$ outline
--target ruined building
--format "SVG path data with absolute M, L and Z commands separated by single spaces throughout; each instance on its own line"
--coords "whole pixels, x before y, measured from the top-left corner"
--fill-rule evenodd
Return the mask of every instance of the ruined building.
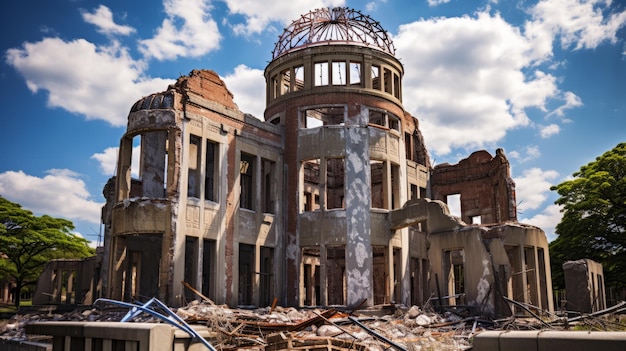
M 443 304 L 472 306 L 483 313 L 507 314 L 511 312 L 503 297 L 552 310 L 548 244 L 542 229 L 516 222 L 515 193 L 508 162 L 501 149 L 493 156 L 486 151 L 477 151 L 458 164 L 432 167 L 416 118 L 403 108 L 402 82 L 404 70 L 386 30 L 369 17 L 349 8 L 322 9 L 305 14 L 288 26 L 277 41 L 266 71 L 266 110 L 261 119 L 241 112 L 220 77 L 210 70 L 194 70 L 164 91 L 139 99 L 131 109 L 125 134 L 121 137 L 116 177 L 105 187 L 106 204 L 102 216 L 106 228 L 103 296 L 124 300 L 158 298 L 171 305 L 178 306 L 195 295 L 180 282 L 185 282 L 218 304 L 268 306 L 274 301 L 287 306 L 329 305 L 364 306 L 391 303 L 424 305 L 433 296 L 442 295 Z M 459 197 L 462 218 L 451 217 L 446 203 L 452 194 Z M 131 174 L 132 162 L 138 162 L 139 175 Z

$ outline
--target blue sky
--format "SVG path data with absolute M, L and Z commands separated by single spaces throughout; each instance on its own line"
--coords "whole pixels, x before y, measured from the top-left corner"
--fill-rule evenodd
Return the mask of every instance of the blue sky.
M 510 161 L 517 192 L 520 221 L 543 227 L 551 241 L 561 214 L 549 187 L 570 177 L 579 168 L 626 139 L 626 4 L 622 1 L 583 0 L 497 1 L 436 0 L 301 0 L 288 2 L 249 0 L 176 0 L 150 1 L 24 0 L 8 2 L 0 13 L 1 38 L 0 95 L 3 110 L 0 164 L 0 195 L 36 213 L 71 219 L 78 233 L 95 242 L 98 238 L 103 185 L 115 173 L 116 152 L 130 106 L 142 96 L 165 90 L 172 81 L 194 69 L 212 69 L 222 76 L 241 110 L 262 118 L 265 98 L 263 70 L 271 58 L 273 46 L 285 26 L 316 7 L 350 6 L 380 22 L 393 38 L 397 56 L 404 65 L 403 94 L 406 109 L 418 118 L 433 164 L 455 163 L 477 150 L 503 148 Z

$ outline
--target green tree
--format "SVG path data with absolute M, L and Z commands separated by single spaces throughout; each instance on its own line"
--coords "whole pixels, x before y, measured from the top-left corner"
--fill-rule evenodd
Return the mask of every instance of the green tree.
M 47 215 L 37 217 L 30 211 L 23 209 L 20 205 L 7 200 L 0 195 L 0 272 L 3 277 L 12 279 L 16 282 L 15 305 L 20 306 L 20 292 L 23 287 L 34 285 L 44 269 L 47 262 L 53 259 L 64 258 L 82 258 L 94 255 L 94 250 L 88 246 L 88 241 L 69 232 L 75 228 L 72 222 L 64 219 L 54 218 Z
M 616 147 L 600 156 L 573 174 L 574 178 L 552 187 L 561 196 L 554 203 L 563 206 L 563 218 L 556 228 L 557 239 L 550 244 L 550 248 L 553 276 L 557 288 L 564 288 L 562 266 L 564 261 L 588 258 L 603 264 L 606 285 L 621 289 L 626 288 L 626 197 L 626 143 L 620 143 Z

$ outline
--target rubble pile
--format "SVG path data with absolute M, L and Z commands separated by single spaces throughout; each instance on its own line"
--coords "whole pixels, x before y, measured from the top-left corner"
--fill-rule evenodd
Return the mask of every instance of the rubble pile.
M 188 324 L 206 326 L 210 333 L 207 341 L 220 350 L 254 350 L 265 351 L 288 350 L 384 350 L 391 349 L 403 351 L 432 350 L 470 350 L 472 337 L 483 330 L 532 330 L 543 329 L 564 330 L 572 328 L 589 328 L 597 330 L 624 330 L 624 326 L 608 318 L 592 315 L 570 318 L 549 315 L 515 316 L 500 320 L 483 319 L 449 310 L 443 313 L 437 313 L 428 306 L 421 308 L 417 306 L 406 308 L 390 305 L 378 306 L 356 311 L 343 311 L 338 308 L 299 309 L 276 306 L 256 309 L 230 308 L 225 305 L 217 305 L 209 301 L 194 301 L 184 307 L 169 310 Z M 62 314 L 47 310 L 15 315 L 9 320 L 0 323 L 0 339 L 25 340 L 30 339 L 24 333 L 24 324 L 42 321 L 123 321 L 129 309 L 105 304 L 97 304 Z M 163 321 L 147 313 L 134 314 L 130 322 L 158 323 Z M 613 311 L 623 312 L 626 305 L 622 303 L 619 309 Z
M 301 309 L 277 307 L 271 307 L 249 310 L 234 309 L 196 301 L 183 308 L 178 309 L 177 314 L 190 323 L 202 322 L 216 332 L 214 344 L 222 349 L 243 348 L 265 350 L 310 349 L 311 345 L 323 346 L 328 345 L 335 349 L 385 350 L 390 347 L 402 350 L 463 350 L 471 348 L 470 338 L 476 332 L 482 329 L 478 319 L 471 319 L 471 323 L 453 314 L 442 315 L 422 310 L 415 305 L 406 311 L 396 308 L 393 314 L 388 314 L 388 309 L 376 308 L 349 313 L 333 309 Z

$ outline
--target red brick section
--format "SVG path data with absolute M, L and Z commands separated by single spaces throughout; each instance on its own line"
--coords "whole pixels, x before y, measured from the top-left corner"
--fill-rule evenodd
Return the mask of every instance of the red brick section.
M 482 215 L 482 224 L 497 223 L 509 221 L 517 221 L 515 194 L 515 185 L 510 175 L 510 165 L 502 149 L 497 149 L 495 157 L 483 150 L 472 153 L 468 158 L 461 160 L 457 165 L 442 164 L 435 167 L 431 175 L 431 187 L 433 199 L 445 201 L 448 195 L 455 194 L 461 194 L 461 206 L 462 220 L 471 224 L 471 216 Z
M 214 101 L 231 109 L 238 109 L 233 100 L 233 96 L 217 73 L 211 70 L 193 70 L 186 76 L 180 77 L 175 84 L 176 87 L 184 90 L 191 91 L 210 101 Z

